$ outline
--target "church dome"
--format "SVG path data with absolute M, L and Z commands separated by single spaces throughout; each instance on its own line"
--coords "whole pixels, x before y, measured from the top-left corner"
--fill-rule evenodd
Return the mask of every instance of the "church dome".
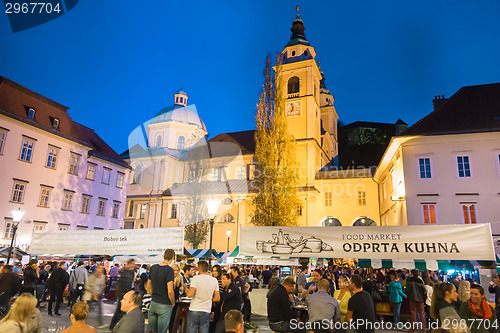
M 206 127 L 204 123 L 198 115 L 195 105 L 191 105 L 183 107 L 178 105 L 167 107 L 162 109 L 156 114 L 151 123 L 178 122 L 176 123 L 188 124 L 196 126 L 206 131 Z

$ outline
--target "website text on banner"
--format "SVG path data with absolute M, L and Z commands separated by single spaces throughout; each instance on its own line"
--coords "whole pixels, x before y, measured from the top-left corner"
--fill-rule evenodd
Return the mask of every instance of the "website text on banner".
M 495 260 L 495 255 L 491 231 L 489 224 L 471 225 L 408 226 L 398 226 L 310 227 L 242 227 L 240 243 L 240 255 L 260 257 L 269 256 L 286 258 L 291 257 L 350 258 L 377 259 L 411 259 L 444 260 Z
M 163 255 L 165 249 L 169 248 L 174 249 L 176 253 L 183 253 L 183 229 L 180 227 L 170 228 L 134 229 L 120 230 L 91 230 L 57 231 L 39 232 L 33 233 L 32 241 L 28 250 L 29 254 L 50 254 L 79 255 L 83 254 L 102 255 L 149 255 L 158 254 Z

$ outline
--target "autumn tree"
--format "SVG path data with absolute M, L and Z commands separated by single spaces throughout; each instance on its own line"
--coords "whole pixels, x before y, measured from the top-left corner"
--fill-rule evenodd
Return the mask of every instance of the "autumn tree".
M 264 74 L 265 78 L 264 86 L 257 105 L 255 139 L 255 158 L 257 163 L 255 170 L 255 189 L 257 193 L 253 200 L 254 211 L 253 216 L 254 225 L 267 226 L 296 226 L 298 217 L 297 210 L 300 204 L 297 194 L 299 168 L 295 157 L 296 145 L 295 140 L 288 130 L 287 121 L 285 117 L 285 103 L 282 88 L 284 84 L 279 76 L 280 70 L 279 59 L 276 68 L 276 74 L 271 67 L 271 57 L 267 56 Z

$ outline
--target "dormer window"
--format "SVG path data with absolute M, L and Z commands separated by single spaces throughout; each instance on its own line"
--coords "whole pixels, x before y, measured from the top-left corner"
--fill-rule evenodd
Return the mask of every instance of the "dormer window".
M 304 56 L 307 56 L 308 55 L 308 51 L 306 49 L 304 52 Z
M 295 50 L 292 50 L 291 55 L 294 56 L 295 56 L 296 52 Z
M 30 108 L 28 110 L 28 117 L 32 119 L 34 119 L 36 111 L 34 110 L 36 109 Z
M 59 119 L 55 118 L 54 118 L 52 122 L 52 125 L 54 129 L 58 129 L 59 127 Z

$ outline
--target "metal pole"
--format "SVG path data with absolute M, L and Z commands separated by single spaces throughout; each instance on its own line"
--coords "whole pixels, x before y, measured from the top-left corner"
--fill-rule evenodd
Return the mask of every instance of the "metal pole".
M 210 242 L 209 259 L 209 265 L 211 268 L 211 263 L 212 245 L 213 229 L 214 223 L 214 219 L 216 218 L 212 218 L 211 220 L 210 218 Z
M 228 235 L 227 239 L 228 237 L 227 248 L 227 252 L 229 252 L 229 244 L 230 238 Z
M 18 226 L 18 223 L 13 222 L 12 229 L 13 227 L 12 237 L 10 246 L 8 254 L 7 263 L 8 265 L 10 260 L 12 253 L 14 241 Z

